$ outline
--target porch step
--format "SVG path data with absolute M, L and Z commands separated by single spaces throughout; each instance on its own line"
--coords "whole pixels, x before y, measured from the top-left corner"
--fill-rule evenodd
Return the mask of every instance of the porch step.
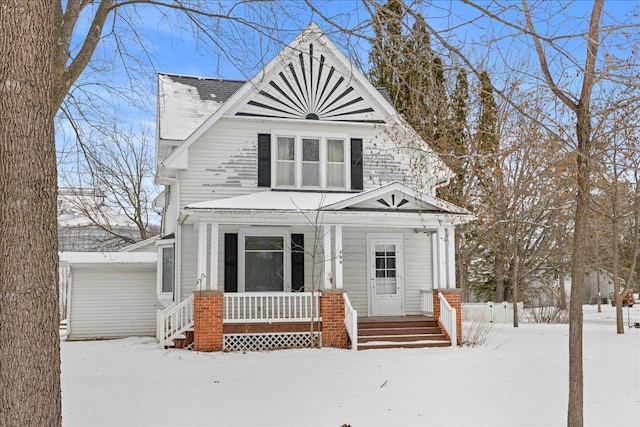
M 167 346 L 170 348 L 191 349 L 193 343 L 194 335 L 193 330 L 186 330 L 182 337 L 176 338 L 173 341 L 173 346 Z
M 406 316 L 408 317 L 388 318 L 365 318 L 359 319 L 358 330 L 358 350 L 381 348 L 410 348 L 441 347 L 450 346 L 451 342 L 435 320 L 421 316 Z

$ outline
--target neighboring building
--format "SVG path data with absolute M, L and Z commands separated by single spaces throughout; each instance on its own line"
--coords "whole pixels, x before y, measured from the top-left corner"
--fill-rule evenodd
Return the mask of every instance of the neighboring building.
M 112 251 L 131 244 L 139 239 L 139 232 L 126 217 L 104 204 L 104 196 L 95 190 L 83 189 L 59 188 L 57 205 L 58 213 L 58 239 L 59 251 L 64 252 L 72 251 L 79 252 Z M 105 227 L 98 226 L 90 219 L 89 215 L 94 218 L 99 218 L 101 224 L 105 224 Z M 107 227 L 115 233 L 108 232 Z
M 601 303 L 606 304 L 611 303 L 610 294 L 612 294 L 614 289 L 613 282 L 613 276 L 610 272 L 600 268 L 595 270 L 588 270 L 585 275 L 584 279 L 583 304 L 597 304 L 598 298 L 598 284 L 599 286 Z M 618 278 L 618 282 L 620 286 L 620 291 L 624 290 L 624 284 L 625 282 L 622 278 Z
M 472 221 L 471 213 L 436 197 L 436 188 L 446 184 L 453 174 L 401 118 L 381 92 L 369 82 L 313 23 L 248 83 L 166 74 L 159 74 L 156 183 L 165 186 L 154 205 L 162 211 L 161 237 L 154 242 L 158 252 L 156 301 L 169 308 L 159 315 L 158 336 L 163 344 L 194 326 L 194 293 L 196 313 L 204 306 L 197 298 L 224 298 L 224 348 L 233 349 L 245 344 L 249 348 L 297 346 L 299 337 L 309 336 L 309 327 L 285 329 L 292 321 L 322 316 L 322 340 L 327 339 L 330 312 L 315 306 L 312 291 L 323 290 L 328 296 L 339 292 L 336 309 L 352 320 L 355 309 L 361 318 L 413 316 L 440 310 L 430 299 L 433 289 L 455 289 L 455 261 L 454 226 Z M 427 174 L 415 173 L 414 163 L 426 164 Z M 298 309 L 305 313 L 309 306 L 312 314 L 296 315 Z M 342 317 L 335 327 L 344 329 Z M 148 243 L 138 250 L 149 250 Z

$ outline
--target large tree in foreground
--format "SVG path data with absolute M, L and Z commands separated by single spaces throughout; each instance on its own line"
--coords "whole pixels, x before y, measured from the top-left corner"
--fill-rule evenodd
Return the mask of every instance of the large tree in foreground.
M 0 0 L 0 153 L 0 385 L 0 424 L 5 425 L 28 426 L 55 426 L 61 423 L 60 363 L 58 330 L 57 289 L 56 158 L 54 138 L 54 117 L 64 104 L 65 114 L 71 118 L 86 117 L 93 103 L 79 99 L 80 91 L 69 97 L 72 88 L 90 65 L 97 47 L 110 39 L 112 52 L 102 64 L 120 62 L 128 72 L 130 62 L 150 55 L 143 43 L 139 51 L 126 51 L 120 31 L 128 31 L 132 39 L 143 42 L 133 23 L 147 21 L 136 9 L 142 3 L 152 4 L 151 12 L 159 11 L 163 26 L 175 31 L 192 31 L 203 46 L 225 51 L 230 56 L 241 57 L 238 40 L 255 36 L 271 38 L 277 21 L 293 26 L 292 5 L 244 1 L 238 3 L 197 0 L 56 0 Z M 182 15 L 182 27 L 174 21 L 170 11 L 176 11 Z M 113 92 L 111 88 L 100 85 L 105 93 Z M 135 90 L 135 79 L 130 79 L 131 91 Z M 250 35 L 243 33 L 242 28 L 253 29 Z M 233 43 L 235 49 L 224 49 Z
M 8 426 L 52 426 L 61 424 L 60 369 L 57 298 L 56 159 L 53 120 L 55 112 L 51 79 L 54 47 L 54 4 L 49 0 L 29 1 L 1 0 L 0 5 L 0 121 L 0 382 L 0 424 Z

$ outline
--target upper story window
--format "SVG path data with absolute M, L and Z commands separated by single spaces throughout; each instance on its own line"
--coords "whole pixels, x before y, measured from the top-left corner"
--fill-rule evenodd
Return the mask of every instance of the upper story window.
M 348 156 L 346 138 L 317 136 L 307 136 L 303 135 L 276 135 L 275 140 L 275 165 L 274 169 L 275 187 L 294 188 L 327 189 L 347 189 L 348 176 L 349 172 L 346 160 Z
M 283 131 L 270 133 L 258 133 L 257 156 L 257 186 L 265 188 L 337 190 L 363 190 L 363 138 L 349 138 L 344 134 L 324 134 Z

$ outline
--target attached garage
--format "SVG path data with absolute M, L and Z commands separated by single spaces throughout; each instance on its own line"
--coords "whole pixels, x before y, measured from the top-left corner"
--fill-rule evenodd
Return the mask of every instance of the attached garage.
M 157 298 L 157 288 L 156 271 L 157 253 L 72 253 L 60 254 L 60 267 L 68 267 L 69 275 L 67 289 L 67 340 L 77 340 L 118 338 L 133 336 L 155 336 L 157 310 L 164 308 Z

